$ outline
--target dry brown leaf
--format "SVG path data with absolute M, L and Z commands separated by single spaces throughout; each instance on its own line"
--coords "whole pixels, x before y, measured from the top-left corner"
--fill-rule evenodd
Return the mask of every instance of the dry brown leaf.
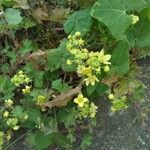
M 68 102 L 72 99 L 73 96 L 80 93 L 81 91 L 81 86 L 80 85 L 75 88 L 70 90 L 68 90 L 68 91 L 57 96 L 51 101 L 41 104 L 39 105 L 42 107 L 49 107 L 50 108 L 55 107 L 59 107 L 66 106 Z

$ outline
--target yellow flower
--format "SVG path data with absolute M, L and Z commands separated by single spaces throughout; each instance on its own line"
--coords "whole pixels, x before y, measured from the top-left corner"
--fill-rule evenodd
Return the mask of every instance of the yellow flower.
M 86 98 L 81 94 L 79 94 L 77 98 L 74 99 L 74 102 L 78 104 L 79 107 L 83 107 L 85 105 L 83 104 L 89 100 Z
M 98 56 L 100 63 L 106 64 L 110 64 L 112 63 L 108 62 L 111 58 L 111 55 L 110 54 L 106 54 L 105 56 L 104 51 L 103 49 L 102 49 Z
M 5 106 L 7 107 L 11 107 L 13 105 L 13 101 L 10 99 L 6 100 L 5 101 Z
M 29 83 L 30 82 L 30 78 L 26 77 L 24 80 L 25 83 Z
M 76 36 L 78 37 L 82 34 L 80 32 L 76 32 L 75 35 Z
M 69 65 L 73 64 L 72 63 L 72 61 L 71 60 L 67 60 L 66 64 L 67 63 Z
M 72 47 L 72 46 L 69 42 L 66 46 L 67 50 L 70 51 L 71 51 Z
M 110 70 L 109 66 L 107 64 L 104 68 L 104 71 L 107 72 Z
M 41 104 L 45 102 L 46 101 L 46 97 L 42 95 L 39 95 L 38 98 L 37 102 L 38 100 L 38 104 Z
M 79 65 L 77 69 L 77 73 L 82 74 L 83 71 L 82 71 L 84 67 L 85 66 L 81 66 Z
M 29 86 L 25 86 L 25 89 L 22 89 L 23 94 L 29 94 L 31 91 L 31 87 Z
M 5 111 L 3 115 L 4 118 L 7 118 L 9 116 L 9 112 L 7 111 Z
M 90 108 L 90 117 L 93 118 L 96 116 L 97 111 L 98 107 L 93 103 L 91 103 Z
M 109 94 L 108 98 L 111 100 L 115 99 L 114 98 L 114 95 L 113 94 Z
M 78 42 L 78 44 L 82 46 L 82 44 L 83 46 L 85 41 L 82 39 L 80 39 L 76 42 Z
M 95 85 L 95 81 L 99 82 L 99 81 L 95 75 L 92 75 L 87 78 L 85 79 L 84 80 L 87 86 L 90 84 L 94 86 Z
M 132 24 L 136 24 L 139 20 L 139 17 L 136 15 L 132 14 L 130 15 L 132 18 Z
M 77 70 L 78 73 L 81 74 L 88 76 L 90 76 L 92 73 L 92 69 L 89 67 L 79 66 Z

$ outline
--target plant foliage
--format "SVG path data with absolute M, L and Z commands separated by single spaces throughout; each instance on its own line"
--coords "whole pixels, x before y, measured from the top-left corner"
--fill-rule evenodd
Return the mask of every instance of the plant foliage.
M 77 149 L 76 144 L 80 144 L 80 149 L 87 149 L 92 143 L 92 132 L 88 132 L 94 127 L 96 114 L 99 108 L 97 101 L 102 96 L 106 96 L 111 104 L 110 110 L 114 112 L 122 110 L 127 111 L 127 108 L 136 102 L 142 100 L 145 86 L 138 78 L 141 69 L 137 66 L 136 60 L 140 57 L 149 56 L 150 44 L 150 0 L 55 0 L 48 1 L 40 0 L 1 0 L 0 3 L 0 149 L 9 149 L 17 140 L 13 141 L 18 130 L 23 130 L 26 141 L 31 149 L 43 150 L 46 149 Z

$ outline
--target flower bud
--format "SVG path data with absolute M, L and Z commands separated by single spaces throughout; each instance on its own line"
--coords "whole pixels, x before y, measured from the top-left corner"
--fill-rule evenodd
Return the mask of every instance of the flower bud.
M 114 98 L 114 95 L 113 94 L 109 94 L 108 98 L 111 100 L 115 99 Z

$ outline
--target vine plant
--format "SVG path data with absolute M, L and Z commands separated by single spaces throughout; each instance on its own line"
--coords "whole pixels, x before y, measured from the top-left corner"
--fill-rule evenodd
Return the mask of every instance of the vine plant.
M 115 112 L 125 110 L 138 100 L 142 100 L 144 85 L 137 77 L 141 69 L 137 66 L 136 59 L 144 56 L 149 55 L 150 41 L 150 0 L 86 0 L 86 3 L 82 0 L 62 0 L 50 1 L 5 0 L 1 0 L 0 5 L 0 94 L 0 149 L 9 149 L 19 138 L 14 142 L 14 134 L 19 130 L 26 130 L 24 136 L 31 149 L 43 150 L 44 149 L 58 147 L 62 149 L 74 149 L 76 143 L 80 142 L 80 149 L 88 149 L 92 141 L 92 130 L 96 123 L 96 114 L 99 109 L 97 102 L 101 96 L 106 96 L 109 103 L 111 103 L 110 111 Z M 82 129 L 88 131 L 83 135 Z M 53 10 L 48 9 L 51 5 Z

